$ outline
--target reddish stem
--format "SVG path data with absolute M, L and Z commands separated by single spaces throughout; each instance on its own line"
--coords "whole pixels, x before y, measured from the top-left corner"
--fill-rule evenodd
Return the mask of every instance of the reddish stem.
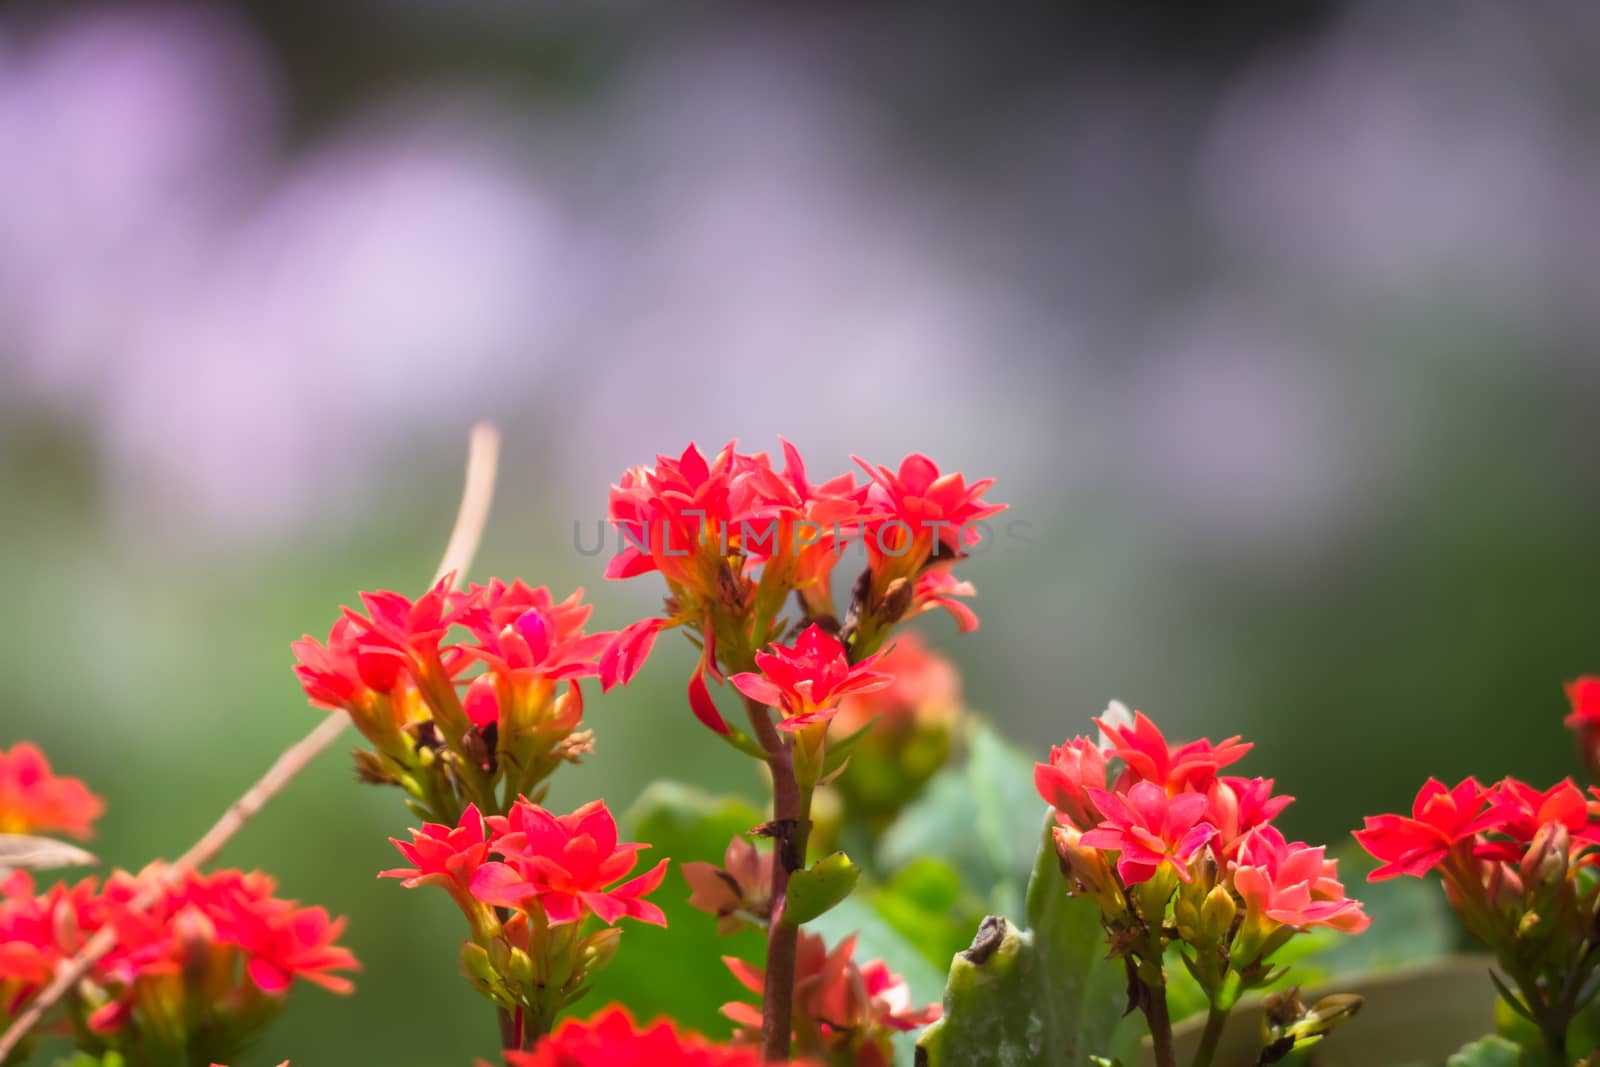
M 789 1059 L 792 1031 L 792 1016 L 799 927 L 782 921 L 790 873 L 804 867 L 808 820 L 793 768 L 792 753 L 779 734 L 766 707 L 746 697 L 746 708 L 754 733 L 767 753 L 773 780 L 773 816 L 774 856 L 771 886 L 772 905 L 763 996 L 762 1056 L 767 1062 L 783 1062 Z

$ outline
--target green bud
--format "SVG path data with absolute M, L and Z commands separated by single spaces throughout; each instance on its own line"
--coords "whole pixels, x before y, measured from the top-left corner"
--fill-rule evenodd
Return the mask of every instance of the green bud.
M 1207 895 L 1202 906 L 1200 923 L 1202 935 L 1208 944 L 1220 944 L 1226 942 L 1237 913 L 1237 904 L 1230 890 L 1222 885 L 1217 885 Z

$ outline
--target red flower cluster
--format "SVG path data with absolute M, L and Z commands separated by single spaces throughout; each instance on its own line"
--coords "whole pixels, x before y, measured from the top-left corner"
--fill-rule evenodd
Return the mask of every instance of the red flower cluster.
M 1165 912 L 1176 888 L 1176 926 L 1203 974 L 1208 960 L 1219 968 L 1210 977 L 1218 985 L 1229 966 L 1251 981 L 1264 975 L 1265 959 L 1297 931 L 1321 926 L 1359 934 L 1370 923 L 1358 902 L 1348 898 L 1322 848 L 1287 842 L 1271 822 L 1293 798 L 1272 795 L 1272 780 L 1223 776 L 1220 771 L 1243 757 L 1251 746 L 1234 737 L 1215 744 L 1205 739 L 1173 748 L 1152 721 L 1137 712 L 1130 723 L 1107 717 L 1098 720 L 1109 750 L 1082 736 L 1051 750 L 1049 762 L 1035 765 L 1035 787 L 1056 812 L 1055 844 L 1074 889 L 1096 899 L 1121 950 L 1160 960 L 1165 945 L 1139 943 L 1132 932 L 1156 927 L 1151 908 Z M 1112 761 L 1120 761 L 1123 767 L 1110 784 Z
M 78 779 L 54 774 L 44 754 L 34 745 L 21 741 L 8 752 L 0 749 L 0 833 L 29 834 L 63 832 L 82 839 L 90 836 L 92 824 L 104 811 L 104 803 Z
M 807 617 L 838 626 L 830 585 L 833 568 L 849 544 L 864 543 L 868 567 L 857 584 L 843 641 L 857 659 L 879 648 L 889 628 L 902 619 L 939 606 L 951 611 L 967 630 L 977 619 L 954 598 L 972 595 L 971 587 L 954 579 L 947 571 L 983 535 L 979 524 L 1005 507 L 982 502 L 989 480 L 967 484 L 960 474 L 943 475 L 927 457 L 910 455 L 897 472 L 863 464 L 872 481 L 860 485 L 847 473 L 819 484 L 810 480 L 797 450 L 784 441 L 785 468 L 779 472 L 764 453 L 740 454 L 730 442 L 709 461 L 693 443 L 679 457 L 657 456 L 655 466 L 629 469 L 611 490 L 610 518 L 625 543 L 606 573 L 616 579 L 659 571 L 671 591 L 668 618 L 643 621 L 623 631 L 601 662 L 604 686 L 627 682 L 641 666 L 658 631 L 683 625 L 705 638 L 706 658 L 700 670 L 716 674 L 718 656 L 729 670 L 749 671 L 753 655 L 782 630 L 776 619 L 791 591 L 798 595 Z
M 1388 814 L 1368 817 L 1354 838 L 1382 864 L 1369 876 L 1374 880 L 1439 872 L 1449 902 L 1469 932 L 1498 955 L 1501 971 L 1520 989 L 1521 1000 L 1501 986 L 1502 994 L 1520 1014 L 1536 1022 L 1557 1050 L 1581 1002 L 1580 991 L 1590 989 L 1600 964 L 1593 947 L 1594 918 L 1600 897 L 1600 788 L 1588 799 L 1569 778 L 1544 791 L 1510 777 L 1486 788 L 1470 777 L 1451 788 L 1430 778 L 1416 796 L 1410 815 Z
M 594 976 L 615 954 L 621 931 L 611 926 L 624 917 L 664 927 L 665 914 L 643 898 L 657 888 L 665 875 L 666 859 L 640 876 L 629 878 L 645 845 L 619 842 L 616 822 L 602 801 L 591 802 L 566 815 L 556 815 L 520 796 L 508 815 L 483 817 L 470 805 L 454 827 L 431 823 L 411 832 L 411 842 L 390 839 L 413 867 L 383 871 L 379 877 L 404 878 L 404 886 L 437 885 L 447 890 L 469 920 L 470 938 L 462 945 L 462 971 L 477 990 L 537 1033 L 544 1033 L 558 1012 L 583 995 Z M 586 921 L 592 915 L 605 926 L 585 933 Z
M 578 592 L 559 602 L 544 588 L 496 580 L 455 592 L 448 576 L 415 601 L 393 592 L 362 593 L 365 614 L 346 608 L 324 645 L 308 635 L 294 644 L 298 675 L 313 705 L 347 713 L 378 751 L 376 760 L 357 761 L 364 778 L 400 784 L 431 813 L 453 820 L 463 805 L 449 799 L 458 790 L 466 793 L 460 800 L 494 807 L 496 774 L 516 776 L 506 796 L 528 792 L 561 763 L 586 751 L 587 736 L 576 732 L 583 712 L 579 680 L 598 674 L 597 659 L 615 635 L 583 632 L 590 610 Z M 451 642 L 452 631 L 464 632 L 465 640 Z
M 1594 798 L 1589 800 L 1569 778 L 1544 791 L 1511 777 L 1486 788 L 1471 777 L 1450 788 L 1430 777 L 1413 801 L 1411 816 L 1388 814 L 1366 817 L 1364 828 L 1353 833 L 1357 841 L 1382 864 L 1369 876 L 1374 881 L 1405 875 L 1420 877 L 1438 869 L 1452 893 L 1463 901 L 1473 901 L 1490 885 L 1502 890 L 1522 880 L 1516 868 L 1536 849 L 1543 855 L 1554 837 L 1564 842 L 1562 870 L 1574 872 L 1582 866 L 1600 867 L 1600 788 L 1590 790 Z
M 940 1004 L 912 1007 L 910 989 L 881 959 L 859 964 L 854 960 L 855 936 L 846 938 L 830 951 L 820 936 L 800 931 L 794 989 L 795 1048 L 802 1054 L 869 1067 L 888 1067 L 893 1062 L 892 1035 L 924 1027 L 942 1016 Z M 745 1029 L 741 1037 L 753 1041 L 760 1032 L 763 1013 L 757 1005 L 733 1001 L 723 1007 L 724 1014 Z M 764 988 L 764 972 L 737 957 L 724 957 L 725 963 L 744 987 L 759 996 Z
M 613 1005 L 601 1010 L 589 1021 L 567 1019 L 530 1052 L 506 1052 L 507 1067 L 760 1067 L 762 1061 L 753 1048 L 718 1046 L 693 1033 L 681 1030 L 667 1018 L 641 1028 L 622 1006 Z
M 275 1012 L 292 984 L 301 979 L 342 994 L 352 987 L 338 972 L 357 969 L 355 957 L 336 943 L 345 921 L 329 917 L 325 910 L 274 897 L 275 882 L 260 872 L 169 873 L 155 866 L 137 876 L 117 871 L 100 887 L 91 879 L 37 893 L 27 873 L 12 874 L 0 889 L 0 1016 L 17 1011 L 100 929 L 109 925 L 117 931 L 116 943 L 72 994 L 71 1012 L 100 1045 L 123 1051 L 184 1045 L 191 1039 L 204 1041 L 204 1055 L 225 1056 Z M 161 887 L 153 905 L 138 911 L 131 904 L 152 886 Z
M 637 853 L 647 845 L 619 842 L 616 821 L 602 800 L 587 803 L 568 815 L 556 815 L 524 798 L 518 798 L 509 815 L 482 818 L 476 807 L 469 807 L 454 828 L 430 823 L 411 831 L 412 842 L 390 839 L 413 867 L 382 871 L 380 877 L 402 877 L 407 888 L 433 883 L 447 889 L 471 916 L 476 910 L 467 901 L 527 911 L 538 909 L 544 922 L 552 926 L 578 922 L 592 914 L 609 925 L 626 916 L 655 925 L 666 925 L 662 911 L 642 898 L 661 884 L 668 861 L 664 859 L 646 873 L 616 885 L 637 866 Z

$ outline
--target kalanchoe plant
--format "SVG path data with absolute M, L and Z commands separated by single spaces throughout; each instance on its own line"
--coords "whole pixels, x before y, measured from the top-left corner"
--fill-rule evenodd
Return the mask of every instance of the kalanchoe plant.
M 774 818 L 762 829 L 774 842 L 762 1019 L 764 1055 L 779 1061 L 790 1052 L 801 917 L 790 904 L 790 879 L 806 870 L 815 787 L 840 769 L 858 735 L 829 741 L 829 722 L 843 699 L 887 687 L 893 679 L 874 665 L 896 625 L 925 611 L 943 607 L 968 631 L 978 620 L 960 600 L 974 591 L 950 571 L 982 537 L 982 522 L 1004 509 L 981 499 L 992 481 L 967 482 L 959 473 L 943 473 L 927 456 L 909 455 L 897 470 L 858 461 L 870 479 L 860 486 L 848 473 L 819 484 L 812 482 L 796 449 L 784 441 L 784 468 L 778 471 L 764 453 L 742 454 L 730 443 L 709 460 L 693 443 L 679 457 L 657 456 L 655 466 L 629 469 L 612 488 L 610 516 L 625 544 L 606 574 L 623 579 L 657 571 L 668 585 L 665 614 L 624 627 L 599 660 L 603 686 L 625 683 L 639 671 L 660 631 L 681 627 L 700 648 L 700 660 L 687 685 L 691 710 L 714 733 L 770 768 Z M 853 542 L 863 547 L 868 565 L 856 579 L 842 620 L 829 582 L 837 562 Z M 726 721 L 707 682 L 730 679 L 743 698 L 750 733 Z M 798 619 L 782 615 L 791 598 L 799 607 Z M 841 855 L 835 865 L 855 870 Z M 823 910 L 849 892 L 849 884 Z
M 669 1020 L 661 1020 L 641 1028 L 624 1008 L 611 1005 L 587 1021 L 568 1019 L 532 1052 L 507 1052 L 506 1067 L 757 1067 L 763 1061 L 749 1046 L 722 1046 L 680 1029 Z
M 551 1029 L 558 1012 L 575 1002 L 617 949 L 619 931 L 612 924 L 625 917 L 657 925 L 666 923 L 662 910 L 643 898 L 662 882 L 667 860 L 630 879 L 641 845 L 619 842 L 615 820 L 602 801 L 592 802 L 567 815 L 555 815 L 522 797 L 507 816 L 484 817 L 470 804 L 454 828 L 432 823 L 411 832 L 412 841 L 391 840 L 413 867 L 383 871 L 381 877 L 403 878 L 406 888 L 432 884 L 446 890 L 467 918 L 470 934 L 461 949 L 461 969 L 476 989 L 501 1009 L 503 1042 L 508 1049 L 528 1048 Z
M 89 838 L 94 823 L 104 811 L 104 803 L 79 779 L 54 773 L 43 752 L 32 744 L 20 742 L 8 752 L 0 748 L 0 834 L 25 835 L 64 833 L 80 839 Z
M 1125 960 L 1130 1003 L 1146 1016 L 1158 1065 L 1176 1067 L 1165 965 L 1171 949 L 1204 991 L 1208 1001 L 1207 1026 L 1193 1061 L 1195 1067 L 1210 1065 L 1228 1015 L 1242 994 L 1274 982 L 1284 971 L 1273 958 L 1293 937 L 1317 926 L 1359 934 L 1370 922 L 1358 902 L 1347 897 L 1323 848 L 1287 842 L 1271 821 L 1292 798 L 1272 795 L 1272 780 L 1228 777 L 1219 772 L 1241 759 L 1251 747 L 1235 736 L 1215 745 L 1205 739 L 1173 748 L 1151 720 L 1136 712 L 1131 722 L 1112 714 L 1097 720 L 1106 742 L 1079 736 L 1051 750 L 1049 761 L 1035 766 L 1035 785 L 1056 814 L 1055 843 L 1068 889 L 1098 905 L 1112 955 Z M 1322 1029 L 1291 1031 L 1287 1046 L 1268 1050 L 1267 1063 L 1322 1035 Z
M 291 986 L 303 980 L 343 994 L 352 988 L 340 972 L 357 969 L 354 955 L 337 943 L 345 921 L 275 896 L 275 883 L 263 873 L 222 870 L 207 874 L 153 865 L 136 875 L 118 871 L 101 883 L 88 879 L 39 891 L 28 871 L 17 871 L 0 882 L 0 1024 L 18 1014 L 48 984 L 63 964 L 103 929 L 115 930 L 115 944 L 73 988 L 61 1007 L 59 1024 L 86 1055 L 113 1057 L 127 1067 L 164 1067 L 176 1063 L 205 1063 L 233 1055 L 282 1010 Z
M 1591 801 L 1568 779 L 1544 791 L 1510 777 L 1488 788 L 1469 778 L 1452 788 L 1430 778 L 1419 791 L 1410 815 L 1373 815 L 1354 837 L 1383 864 L 1370 875 L 1374 880 L 1439 873 L 1447 898 L 1469 933 L 1494 953 L 1504 977 L 1492 976 L 1505 1003 L 1537 1027 L 1552 1063 L 1567 1064 L 1567 1034 L 1576 1014 L 1600 989 L 1600 790 Z

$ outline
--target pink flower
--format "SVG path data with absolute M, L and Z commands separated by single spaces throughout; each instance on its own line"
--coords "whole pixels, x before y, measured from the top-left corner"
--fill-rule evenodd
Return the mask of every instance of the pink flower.
M 31 743 L 19 742 L 8 752 L 0 749 L 0 833 L 25 834 L 63 832 L 79 838 L 89 838 L 94 822 L 104 810 L 104 803 L 78 778 L 55 775 L 42 751 Z
M 1237 863 L 1232 872 L 1233 885 L 1246 905 L 1246 923 L 1265 920 L 1301 929 L 1321 925 L 1347 934 L 1359 934 L 1371 924 L 1360 903 L 1346 897 L 1343 885 L 1336 878 L 1336 861 L 1326 859 L 1324 847 L 1309 847 L 1301 843 L 1286 843 L 1281 834 L 1269 826 L 1251 831 L 1240 845 Z
M 916 1029 L 937 1020 L 943 1011 L 938 1003 L 915 1009 L 906 983 L 879 959 L 858 965 L 854 959 L 855 935 L 848 936 L 830 951 L 821 937 L 802 930 L 798 940 L 794 990 L 795 1027 L 800 1048 L 832 1053 L 841 1062 L 886 1067 L 891 1063 L 891 1035 Z M 751 1035 L 760 1030 L 763 1015 L 759 1005 L 733 1001 L 723 1006 L 723 1013 Z M 760 995 L 764 985 L 764 971 L 736 957 L 723 957 L 733 976 L 751 992 Z
M 1188 863 L 1217 833 L 1212 825 L 1201 820 L 1208 805 L 1204 794 L 1191 792 L 1169 797 L 1165 789 L 1151 781 L 1138 781 L 1124 793 L 1091 788 L 1086 791 L 1104 817 L 1096 828 L 1082 835 L 1081 844 L 1092 849 L 1120 851 L 1116 870 L 1126 886 L 1148 881 L 1162 864 L 1170 862 L 1180 879 L 1189 881 Z
M 1364 829 L 1355 831 L 1354 838 L 1372 855 L 1383 863 L 1368 876 L 1371 881 L 1383 880 L 1401 875 L 1422 876 L 1460 846 L 1473 844 L 1479 834 L 1499 826 L 1504 815 L 1492 790 L 1487 790 L 1471 777 L 1451 789 L 1431 777 L 1417 794 L 1410 817 L 1391 814 L 1366 817 Z
M 1135 778 L 1157 783 L 1173 794 L 1191 788 L 1204 793 L 1219 770 L 1243 758 L 1253 745 L 1241 742 L 1238 736 L 1231 737 L 1214 746 L 1209 740 L 1199 740 L 1171 750 L 1160 730 L 1141 712 L 1135 712 L 1134 725 L 1127 727 L 1103 717 L 1095 720 L 1110 741 L 1113 754 L 1121 758 L 1127 766 L 1126 779 Z
M 666 859 L 644 874 L 616 886 L 637 864 L 636 853 L 648 845 L 618 842 L 616 822 L 603 801 L 593 801 L 566 815 L 557 816 L 521 797 L 508 816 L 490 816 L 487 821 L 491 834 L 490 849 L 505 860 L 483 864 L 472 877 L 471 892 L 477 899 L 491 905 L 518 908 L 537 904 L 551 925 L 577 922 L 590 913 L 609 925 L 625 916 L 664 927 L 666 918 L 659 908 L 641 898 L 658 887 L 665 874 Z
M 718 918 L 718 932 L 725 935 L 735 932 L 744 922 L 741 915 L 764 919 L 770 915 L 771 905 L 770 895 L 773 855 L 771 851 L 759 851 L 752 842 L 741 836 L 735 836 L 725 850 L 724 866 L 720 868 L 708 862 L 680 862 L 681 873 L 691 889 L 689 905 Z
M 390 837 L 391 843 L 413 867 L 391 869 L 380 872 L 379 877 L 406 879 L 401 883 L 406 889 L 424 885 L 439 885 L 464 900 L 469 897 L 473 875 L 488 859 L 489 847 L 481 814 L 475 805 L 468 805 L 455 827 L 426 822 L 420 830 L 412 829 L 410 843 Z
M 567 680 L 593 676 L 600 671 L 595 659 L 611 643 L 612 633 L 584 634 L 584 626 L 593 608 L 582 602 L 582 589 L 557 603 L 545 587 L 531 588 L 518 579 L 509 585 L 495 578 L 486 586 L 474 585 L 470 588 L 471 606 L 464 611 L 460 621 L 479 643 L 464 649 L 465 655 L 481 661 L 513 686 L 540 680 Z
M 880 656 L 870 656 L 852 666 L 842 643 L 814 623 L 790 646 L 777 645 L 754 656 L 761 673 L 748 672 L 732 675 L 731 682 L 745 695 L 762 704 L 778 708 L 783 717 L 778 728 L 792 731 L 831 719 L 841 699 L 882 689 L 893 683 L 893 676 L 873 669 Z
M 1215 778 L 1207 791 L 1208 804 L 1205 819 L 1218 829 L 1218 847 L 1222 857 L 1231 858 L 1251 831 L 1269 824 L 1294 798 L 1288 796 L 1272 794 L 1273 780 L 1261 778 L 1219 777 Z
M 1058 820 L 1080 829 L 1089 829 L 1098 825 L 1103 817 L 1090 795 L 1091 790 L 1104 790 L 1107 783 L 1106 761 L 1098 745 L 1089 738 L 1079 737 L 1051 749 L 1048 762 L 1035 764 L 1034 781 L 1038 793 L 1057 813 Z

